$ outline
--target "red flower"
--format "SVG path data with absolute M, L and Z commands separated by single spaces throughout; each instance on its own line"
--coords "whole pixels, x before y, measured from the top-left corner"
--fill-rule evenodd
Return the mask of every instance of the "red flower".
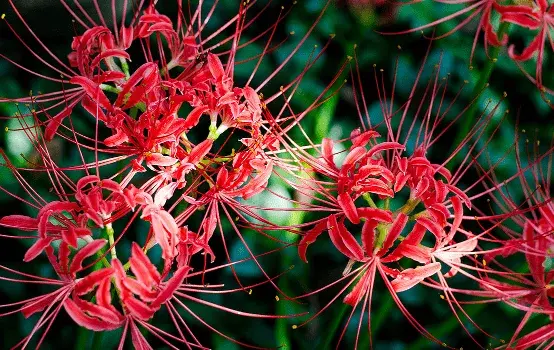
M 480 290 L 455 290 L 449 286 L 448 278 L 457 274 L 480 283 L 486 278 L 479 275 L 484 268 L 466 262 L 475 260 L 474 255 L 479 251 L 478 244 L 486 233 L 473 234 L 464 230 L 464 207 L 472 209 L 472 200 L 488 193 L 487 189 L 470 196 L 459 185 L 466 172 L 475 164 L 468 154 L 454 172 L 447 171 L 447 165 L 466 145 L 472 152 L 476 146 L 471 140 L 478 137 L 491 116 L 475 120 L 474 125 L 452 154 L 439 153 L 443 159 L 437 163 L 432 161 L 432 146 L 438 138 L 445 134 L 452 123 L 443 126 L 442 120 L 458 120 L 463 114 L 445 117 L 450 108 L 443 105 L 443 98 L 447 85 L 440 77 L 440 66 L 427 85 L 422 99 L 415 99 L 419 95 L 416 87 L 412 88 L 409 100 L 403 104 L 397 101 L 395 94 L 383 90 L 383 78 L 376 74 L 381 114 L 373 112 L 370 116 L 365 106 L 357 106 L 362 126 L 342 142 L 341 148 L 334 146 L 339 143 L 325 138 L 319 145 L 308 139 L 306 146 L 284 137 L 280 139 L 285 149 L 290 150 L 299 168 L 311 175 L 308 179 L 295 176 L 289 183 L 307 199 L 293 204 L 299 209 L 308 212 L 313 221 L 302 223 L 301 228 L 307 228 L 298 245 L 299 257 L 307 261 L 307 247 L 323 239 L 326 232 L 337 252 L 347 260 L 342 277 L 327 285 L 298 297 L 304 298 L 341 283 L 339 294 L 301 326 L 316 317 L 343 294 L 343 302 L 353 307 L 349 321 L 357 310 L 363 313 L 370 313 L 376 275 L 380 276 L 391 296 L 402 313 L 415 328 L 426 337 L 440 343 L 426 328 L 417 321 L 402 302 L 400 293 L 420 285 L 439 290 L 455 314 L 465 312 L 455 293 L 466 293 L 472 295 L 488 295 Z M 360 81 L 355 81 L 355 103 L 366 102 L 365 96 L 357 96 L 363 88 Z M 477 187 L 483 180 L 467 185 L 470 190 Z M 405 115 L 413 115 L 417 118 L 409 124 Z M 345 327 L 338 340 L 340 345 L 346 331 Z M 423 65 L 416 79 L 416 86 L 423 71 Z M 356 339 L 361 331 L 361 316 Z M 299 228 L 295 227 L 291 232 L 298 232 Z
M 38 239 L 25 254 L 24 261 L 29 262 L 38 256 L 47 247 L 55 240 L 61 239 L 66 243 L 76 248 L 77 246 L 77 237 L 90 236 L 91 232 L 85 225 L 86 219 L 78 213 L 81 209 L 77 203 L 54 201 L 44 206 L 39 212 L 36 219 L 30 217 L 19 215 L 14 215 L 6 216 L 0 219 L 0 225 L 25 231 L 38 231 Z M 54 225 L 48 221 L 52 218 L 56 218 L 60 224 Z M 73 219 L 72 221 L 63 215 L 67 212 Z
M 520 54 L 515 53 L 514 45 L 510 46 L 508 52 L 511 58 L 518 62 L 527 61 L 537 54 L 537 62 L 534 82 L 539 89 L 543 89 L 542 76 L 542 68 L 545 55 L 544 49 L 548 42 L 549 31 L 554 30 L 554 6 L 548 4 L 547 0 L 537 0 L 533 2 L 533 6 L 522 5 L 500 6 L 497 10 L 501 13 L 501 21 L 513 23 L 532 30 L 538 31 L 534 38 Z
M 77 274 L 83 274 L 86 268 L 82 266 L 85 259 L 97 253 L 105 244 L 106 240 L 95 240 L 79 249 L 71 257 L 71 250 L 66 242 L 60 242 L 57 259 L 54 253 L 54 249 L 48 245 L 45 249 L 46 254 L 53 268 L 58 276 L 59 280 L 35 276 L 3 267 L 3 270 L 17 274 L 20 279 L 15 279 L 2 277 L 2 279 L 14 282 L 57 287 L 55 291 L 12 304 L 2 305 L 2 307 L 16 307 L 15 311 L 9 312 L 1 316 L 9 315 L 15 312 L 20 312 L 27 318 L 38 313 L 42 314 L 30 333 L 17 346 L 26 347 L 33 336 L 37 334 L 40 329 L 44 329 L 44 334 L 36 346 L 40 347 L 62 307 L 64 307 L 68 313 L 77 323 L 81 324 L 79 319 L 75 319 L 72 313 L 74 304 L 70 299 L 70 294 L 85 294 L 91 291 L 101 281 L 105 281 L 113 272 L 111 268 L 100 269 L 81 278 L 77 278 Z M 83 310 L 90 311 L 93 316 L 97 308 L 90 309 L 85 303 Z
M 122 264 L 117 260 L 114 261 L 114 266 L 116 278 L 116 283 L 120 292 L 120 299 L 129 312 L 130 316 L 136 319 L 145 321 L 151 318 L 157 310 L 173 296 L 175 292 L 182 284 L 191 267 L 185 266 L 180 267 L 168 281 L 162 284 L 162 278 L 155 267 L 137 244 L 133 243 L 130 261 L 130 266 L 135 278 L 130 278 L 126 274 Z

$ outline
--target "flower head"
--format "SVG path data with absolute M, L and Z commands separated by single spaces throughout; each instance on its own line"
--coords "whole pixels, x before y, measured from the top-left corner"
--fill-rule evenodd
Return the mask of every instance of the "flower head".
M 25 124 L 25 114 L 17 115 L 38 156 L 38 161 L 33 170 L 52 185 L 52 194 L 43 195 L 27 179 L 25 169 L 16 168 L 2 151 L 5 164 L 21 184 L 29 201 L 2 187 L 3 191 L 37 210 L 34 216 L 15 214 L 0 218 L 0 226 L 34 233 L 28 236 L 2 235 L 11 238 L 34 240 L 23 259 L 27 263 L 46 256 L 60 280 L 47 279 L 2 267 L 3 271 L 29 277 L 32 282 L 59 287 L 55 292 L 1 307 L 19 306 L 12 313 L 21 312 L 26 316 L 43 312 L 32 333 L 21 342 L 24 348 L 41 327 L 48 333 L 57 314 L 63 309 L 77 325 L 96 332 L 122 329 L 120 349 L 130 333 L 134 348 L 151 349 L 142 328 L 171 348 L 202 347 L 178 309 L 196 319 L 213 331 L 242 345 L 213 327 L 188 306 L 188 301 L 251 318 L 273 318 L 288 317 L 238 311 L 200 298 L 197 293 L 224 294 L 249 290 L 253 286 L 275 282 L 258 261 L 261 255 L 250 249 L 243 237 L 244 227 L 257 229 L 249 220 L 261 218 L 245 201 L 265 190 L 276 165 L 269 153 L 278 150 L 279 142 L 268 125 L 267 105 L 258 92 L 268 80 L 256 88 L 250 85 L 255 69 L 246 84 L 235 83 L 234 70 L 238 51 L 259 40 L 268 40 L 266 46 L 270 48 L 274 32 L 284 13 L 283 8 L 269 28 L 245 44 L 239 43 L 242 33 L 252 23 L 246 21 L 247 12 L 254 4 L 238 3 L 234 16 L 209 34 L 206 29 L 217 2 L 206 12 L 202 2 L 194 9 L 183 9 L 181 1 L 175 1 L 178 10 L 174 19 L 159 12 L 155 1 L 142 2 L 127 12 L 127 1 L 122 1 L 123 17 L 118 19 L 115 1 L 111 9 L 112 25 L 108 25 L 97 2 L 97 22 L 76 2 L 74 8 L 61 1 L 80 28 L 72 42 L 67 43 L 68 56 L 60 59 L 40 41 L 14 3 L 10 1 L 16 15 L 54 64 L 49 63 L 33 51 L 9 23 L 8 27 L 32 55 L 61 78 L 54 78 L 32 71 L 37 76 L 60 84 L 61 90 L 33 96 L 0 101 L 29 103 L 36 127 Z M 218 282 L 208 285 L 212 272 L 235 266 L 240 262 L 231 260 L 226 241 L 234 232 L 251 256 L 242 260 L 253 260 L 267 278 L 251 286 L 243 284 L 235 274 L 240 289 L 225 288 Z M 49 148 L 53 140 L 64 140 L 79 155 L 77 164 L 59 165 L 52 158 Z M 174 329 L 172 333 L 155 326 L 152 321 L 159 312 L 170 316 Z M 72 122 L 80 106 L 93 121 Z M 161 262 L 149 257 L 152 251 L 161 252 Z M 216 259 L 215 251 L 225 253 L 223 262 Z M 272 74 L 282 71 L 290 57 Z M 265 50 L 257 58 L 260 62 L 266 54 Z M 218 232 L 222 239 L 211 239 Z M 224 231 L 229 222 L 233 229 Z M 17 66 L 21 65 L 1 55 Z
M 368 115 L 366 106 L 357 106 L 362 126 L 341 142 L 325 138 L 318 145 L 310 141 L 312 153 L 296 144 L 291 149 L 303 168 L 309 167 L 312 174 L 309 178 L 296 178 L 289 183 L 303 193 L 312 193 L 300 205 L 301 210 L 308 211 L 313 219 L 303 224 L 307 231 L 303 234 L 298 246 L 299 256 L 307 262 L 309 253 L 308 247 L 328 237 L 337 252 L 347 260 L 342 277 L 318 290 L 302 295 L 307 297 L 343 282 L 339 294 L 344 294 L 343 302 L 353 307 L 349 321 L 357 308 L 371 317 L 371 308 L 376 276 L 381 278 L 396 304 L 412 325 L 427 338 L 442 343 L 411 315 L 401 300 L 401 293 L 422 284 L 440 290 L 456 314 L 465 312 L 452 291 L 448 279 L 460 275 L 479 281 L 475 267 L 470 264 L 477 249 L 480 237 L 464 229 L 465 210 L 473 208 L 472 199 L 485 195 L 486 191 L 470 195 L 469 189 L 476 187 L 480 181 L 464 183 L 464 174 L 475 165 L 475 159 L 459 154 L 464 147 L 477 155 L 481 152 L 474 141 L 488 124 L 496 108 L 477 121 L 459 145 L 455 145 L 451 154 L 440 152 L 440 162 L 433 162 L 433 144 L 453 125 L 444 121 L 448 108 L 442 99 L 447 80 L 439 80 L 440 65 L 437 65 L 423 96 L 420 100 L 415 86 L 410 92 L 410 99 L 397 110 L 381 83 L 382 77 L 376 75 L 376 79 L 382 116 Z M 340 296 L 338 295 L 301 326 L 316 317 Z M 416 120 L 411 124 L 405 124 L 407 113 L 414 113 Z M 458 157 L 456 171 L 451 172 L 448 168 Z M 368 101 L 366 97 L 355 97 L 355 102 Z M 463 116 L 463 112 L 449 118 L 454 121 Z M 339 344 L 343 339 L 346 327 L 339 337 Z M 422 67 L 415 82 L 416 87 L 419 82 Z M 352 74 L 359 74 L 355 65 Z

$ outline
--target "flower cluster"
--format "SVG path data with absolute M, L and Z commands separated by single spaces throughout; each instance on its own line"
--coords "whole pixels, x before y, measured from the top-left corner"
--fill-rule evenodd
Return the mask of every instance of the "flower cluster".
M 119 349 L 123 349 L 129 335 L 135 349 L 153 349 L 152 340 L 170 348 L 205 348 L 189 325 L 191 320 L 244 347 L 252 346 L 217 329 L 189 305 L 194 303 L 237 315 L 280 322 L 288 318 L 298 319 L 292 329 L 303 328 L 337 301 L 350 313 L 346 325 L 360 312 L 354 347 L 358 347 L 364 314 L 371 337 L 371 309 L 377 284 L 382 283 L 408 322 L 426 338 L 448 347 L 412 314 L 402 299 L 404 292 L 425 287 L 437 292 L 472 340 L 480 344 L 462 317 L 487 336 L 486 326 L 481 328 L 466 312 L 465 304 L 501 302 L 526 313 L 510 340 L 499 347 L 524 349 L 537 345 L 546 348 L 554 346 L 554 204 L 550 193 L 553 145 L 545 153 L 524 161 L 520 155 L 518 133 L 507 151 L 515 153 L 517 169 L 507 177 L 496 174 L 500 163 L 492 163 L 487 151 L 508 112 L 502 114 L 499 103 L 487 105 L 481 116 L 454 107 L 462 94 L 449 95 L 450 76 L 443 77 L 439 62 L 422 90 L 428 52 L 406 101 L 399 105 L 395 95 L 396 79 L 391 92 L 386 89 L 384 70 L 374 69 L 380 114 L 369 108 L 356 51 L 348 57 L 321 94 L 299 113 L 291 101 L 301 81 L 322 54 L 311 56 L 305 67 L 275 94 L 265 97 L 261 92 L 299 50 L 327 7 L 275 71 L 255 87 L 250 84 L 265 56 L 280 46 L 271 43 L 286 10 L 260 34 L 241 42 L 241 35 L 268 6 L 249 18 L 254 1 L 240 2 L 233 17 L 208 34 L 206 27 L 217 7 L 191 9 L 176 1 L 177 19 L 162 14 L 156 1 L 140 2 L 129 14 L 125 0 L 120 22 L 113 1 L 111 27 L 97 5 L 98 22 L 76 1 L 76 9 L 61 1 L 82 30 L 67 47 L 68 56 L 61 60 L 39 40 L 11 0 L 14 13 L 43 50 L 42 56 L 31 49 L 7 20 L 3 21 L 29 52 L 60 78 L 53 78 L 22 66 L 5 55 L 1 57 L 32 74 L 61 86 L 61 90 L 27 97 L 0 99 L 4 103 L 25 103 L 30 112 L 15 114 L 39 159 L 19 167 L 0 149 L 3 162 L 24 190 L 23 194 L 0 185 L 2 191 L 30 207 L 32 214 L 18 212 L 0 218 L 1 237 L 30 241 L 21 260 L 30 267 L 40 259 L 47 260 L 53 272 L 50 276 L 24 272 L 0 264 L 1 281 L 42 285 L 50 290 L 29 299 L 0 305 L 2 317 L 14 314 L 38 318 L 29 334 L 14 347 L 41 346 L 62 309 L 76 325 L 96 333 L 120 330 Z M 479 30 L 485 32 L 485 45 L 507 45 L 506 32 L 492 25 L 493 13 L 504 21 L 539 31 L 534 41 L 518 56 L 511 45 L 509 55 L 517 61 L 527 60 L 538 51 L 540 68 L 553 10 L 545 1 L 510 6 L 493 0 L 441 1 L 447 4 L 466 4 L 467 8 L 424 27 L 432 26 L 468 13 L 469 20 L 481 14 Z M 317 266 L 331 274 L 335 267 L 343 271 L 332 283 L 292 295 L 280 286 L 289 275 L 266 270 L 259 258 L 291 248 L 309 272 L 314 272 L 315 247 L 327 243 L 336 266 Z M 251 293 L 253 287 L 273 288 L 289 302 L 310 298 L 341 285 L 336 296 L 308 318 L 304 313 L 275 315 L 262 305 L 254 312 L 240 311 L 197 296 L 201 294 Z M 305 127 L 314 123 L 306 116 L 338 95 L 334 85 L 349 67 L 352 82 L 347 88 L 360 121 L 343 139 L 326 135 L 315 141 Z M 258 60 L 246 83 L 239 83 L 234 73 L 240 48 L 269 36 L 261 53 L 247 60 Z M 252 285 L 245 284 L 234 267 L 248 260 L 264 278 Z M 439 139 L 449 138 L 464 118 L 473 118 L 449 152 L 435 146 Z M 55 160 L 52 144 L 61 142 L 77 154 L 77 164 Z M 254 235 L 279 246 L 259 254 L 246 238 Z M 230 289 L 210 276 L 228 268 L 239 287 Z M 247 258 L 232 259 L 229 241 L 238 241 Z M 295 195 L 287 196 L 271 189 L 272 181 L 283 183 Z M 281 210 L 300 220 L 283 223 L 270 214 Z M 548 318 L 546 324 L 530 329 L 528 320 L 536 314 Z M 43 194 L 33 182 L 36 178 L 49 181 L 50 191 Z M 506 190 L 513 185 L 522 191 L 522 204 Z M 156 317 L 170 318 L 170 327 L 155 325 Z M 334 339 L 341 348 L 347 331 L 347 326 Z M 536 84 L 542 89 L 542 71 L 537 67 Z M 283 100 L 277 109 L 270 104 Z
M 475 165 L 476 159 L 462 155 L 462 149 L 467 148 L 478 157 L 481 152 L 476 143 L 497 111 L 498 104 L 492 108 L 469 129 L 466 136 L 447 157 L 441 156 L 441 164 L 431 161 L 432 146 L 453 124 L 442 124 L 442 115 L 448 113 L 451 105 L 442 100 L 449 81 L 440 79 L 440 65 L 438 65 L 426 91 L 432 91 L 418 102 L 403 104 L 400 110 L 393 111 L 384 86 L 379 86 L 380 77 L 375 77 L 380 90 L 381 116 L 369 115 L 367 106 L 357 105 L 363 127 L 353 130 L 349 137 L 339 142 L 326 138 L 316 147 L 316 155 L 303 151 L 301 147 L 290 148 L 303 171 L 311 175 L 307 178 L 292 178 L 289 184 L 305 195 L 296 209 L 310 213 L 313 220 L 302 223 L 308 229 L 299 241 L 298 252 L 301 259 L 308 263 L 308 247 L 321 241 L 326 233 L 337 252 L 346 259 L 342 276 L 335 281 L 299 297 L 306 298 L 343 283 L 339 293 L 317 313 L 296 327 L 303 326 L 318 316 L 343 294 L 343 303 L 351 308 L 349 322 L 357 309 L 367 313 L 371 321 L 371 308 L 377 275 L 381 278 L 396 304 L 412 325 L 427 338 L 442 343 L 414 318 L 401 299 L 401 293 L 421 285 L 440 290 L 456 312 L 464 312 L 447 281 L 460 274 L 475 280 L 475 267 L 467 264 L 466 260 L 472 261 L 482 235 L 473 233 L 463 228 L 463 223 L 468 217 L 463 211 L 473 209 L 472 200 L 487 195 L 487 190 L 475 191 L 471 197 L 467 192 L 480 182 L 462 184 L 464 174 Z M 414 112 L 418 124 L 405 124 L 404 115 Z M 354 89 L 357 101 L 367 101 L 362 93 Z M 356 345 L 359 341 L 362 320 L 357 327 Z M 337 342 L 340 347 L 346 331 L 346 325 Z M 458 159 L 455 173 L 447 167 Z M 415 97 L 419 79 L 419 75 L 411 94 Z M 454 122 L 463 116 L 463 112 L 452 117 Z M 355 86 L 362 86 L 360 81 L 356 81 Z M 406 126 L 406 134 L 401 133 Z
M 524 195 L 525 200 L 520 203 L 510 196 L 508 189 L 494 191 L 491 200 L 500 211 L 494 215 L 486 215 L 482 213 L 474 219 L 491 224 L 493 229 L 486 230 L 487 234 L 482 238 L 489 245 L 484 252 L 480 280 L 484 300 L 501 302 L 524 312 L 522 319 L 510 340 L 506 344 L 506 348 L 523 349 L 544 346 L 551 346 L 554 338 L 554 324 L 552 318 L 554 307 L 554 296 L 552 289 L 554 281 L 553 259 L 554 203 L 550 190 L 550 179 L 552 171 L 552 156 L 550 152 L 529 160 L 527 174 L 521 173 L 516 177 L 516 182 Z M 487 175 L 487 187 L 499 189 L 507 185 L 498 181 L 494 173 Z M 532 327 L 528 327 L 529 319 L 535 316 L 542 316 L 541 323 Z M 516 148 L 517 163 L 522 164 L 519 147 Z M 522 262 L 527 271 L 521 272 Z
M 237 86 L 233 79 L 234 60 L 249 5 L 241 4 L 236 15 L 224 27 L 236 28 L 213 47 L 230 43 L 230 54 L 218 55 L 208 45 L 210 38 L 200 39 L 204 24 L 196 25 L 203 12 L 200 5 L 187 24 L 181 7 L 177 23 L 157 11 L 155 1 L 134 10 L 130 23 L 124 18 L 110 29 L 100 13 L 100 23 L 87 24 L 72 9 L 68 9 L 85 32 L 73 38 L 66 64 L 45 48 L 60 66 L 45 65 L 61 74 L 61 79 L 51 79 L 72 88 L 14 100 L 39 106 L 21 117 L 32 116 L 41 129 L 26 125 L 22 126 L 42 161 L 35 169 L 48 175 L 56 198 L 41 195 L 4 153 L 3 158 L 31 199 L 28 203 L 39 212 L 34 216 L 8 215 L 0 219 L 0 226 L 38 234 L 25 237 L 34 241 L 22 259 L 29 264 L 45 254 L 59 279 L 53 279 L 19 273 L 33 282 L 58 286 L 56 291 L 11 305 L 28 317 L 40 312 L 42 316 L 30 334 L 17 345 L 25 347 L 40 328 L 47 334 L 59 310 L 64 309 L 77 325 L 96 332 L 122 328 L 121 347 L 129 331 L 134 347 L 144 349 L 151 348 L 138 326 L 142 326 L 170 347 L 202 346 L 177 311 L 179 306 L 195 318 L 201 319 L 181 300 L 193 301 L 244 316 L 267 318 L 280 317 L 236 311 L 191 296 L 198 292 L 227 293 L 233 290 L 205 286 L 205 273 L 239 263 L 230 259 L 225 242 L 230 233 L 223 231 L 221 214 L 234 222 L 231 212 L 241 218 L 239 225 L 249 225 L 244 215 L 254 215 L 241 202 L 265 190 L 274 165 L 270 152 L 279 149 L 279 140 L 263 126 L 268 123 L 266 105 L 252 86 Z M 56 165 L 47 145 L 54 139 L 64 139 L 78 150 L 83 163 L 69 168 Z M 148 323 L 163 306 L 169 314 L 179 335 L 172 335 Z M 93 127 L 83 131 L 75 129 L 73 117 L 80 107 L 93 118 Z M 216 259 L 215 251 L 225 251 L 228 263 L 207 268 Z M 147 252 L 161 250 L 161 263 L 151 260 Z M 214 243 L 213 235 L 221 232 L 221 244 Z M 249 259 L 257 261 L 257 255 L 246 246 L 250 253 Z M 146 229 L 145 240 L 134 231 Z M 188 281 L 196 276 L 202 280 L 198 285 Z M 26 25 L 16 6 L 12 4 L 15 12 Z M 241 283 L 240 291 L 251 289 Z M 8 24 L 17 38 L 19 34 Z M 266 282 L 273 283 L 267 274 Z M 134 52 L 142 47 L 142 54 Z

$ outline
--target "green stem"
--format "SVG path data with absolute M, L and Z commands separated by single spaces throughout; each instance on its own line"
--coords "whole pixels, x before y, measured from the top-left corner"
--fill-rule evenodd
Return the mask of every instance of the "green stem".
M 122 69 L 127 79 L 131 78 L 130 77 L 129 67 L 127 62 L 126 59 L 122 58 L 120 58 L 120 61 Z
M 388 196 L 386 199 L 385 197 L 383 208 L 385 210 L 389 210 L 390 206 L 390 199 Z
M 111 92 L 117 94 L 119 94 L 121 91 L 121 89 L 107 84 L 100 84 L 100 88 L 104 91 Z
M 102 345 L 102 341 L 104 333 L 105 332 L 94 332 L 92 345 L 91 349 L 94 350 L 99 350 L 103 348 Z
M 112 260 L 117 258 L 116 249 L 114 243 L 115 243 L 114 236 L 115 233 L 111 223 L 110 223 L 105 226 L 104 230 L 106 235 L 107 235 L 109 245 L 112 247 L 110 250 Z
M 137 118 L 138 108 L 136 107 L 132 107 L 130 110 L 129 114 L 132 119 L 136 120 Z
M 77 340 L 76 338 L 75 346 L 75 350 L 80 350 L 85 349 L 89 338 L 90 332 L 89 330 L 83 327 L 80 327 L 78 331 Z
M 94 269 L 95 271 L 104 267 L 108 268 L 112 266 L 105 256 L 105 249 L 101 249 L 96 253 L 96 257 L 102 259 L 94 265 Z M 115 243 L 114 236 L 114 232 L 113 228 L 111 224 L 107 224 L 102 230 L 102 236 L 107 238 L 110 246 L 111 246 Z M 116 251 L 115 252 L 115 245 L 110 251 L 112 259 L 117 258 Z M 91 243 L 91 240 L 87 242 Z
M 364 193 L 362 196 L 364 200 L 368 203 L 370 207 L 375 208 L 377 208 L 377 206 L 371 197 L 369 193 Z
M 409 215 L 416 207 L 418 205 L 420 201 L 416 199 L 408 199 L 408 200 L 399 210 L 399 212 L 401 212 L 404 214 Z
M 278 346 L 284 349 L 291 349 L 291 343 L 289 335 L 289 330 L 288 323 L 286 319 L 281 318 L 277 320 L 275 331 L 275 335 Z M 285 301 L 280 301 L 282 302 L 278 302 L 277 309 L 277 313 L 281 315 L 287 312 L 285 305 Z M 282 290 L 285 290 L 289 288 L 288 280 L 282 279 L 279 284 L 279 288 Z M 289 259 L 282 259 L 285 260 L 291 260 Z
M 388 224 L 378 224 L 376 228 L 377 232 L 377 234 L 374 245 L 375 249 L 376 250 L 380 249 L 383 245 L 387 236 L 389 229 L 390 225 Z
M 288 319 L 284 318 L 279 318 L 276 323 L 275 334 L 278 346 L 285 348 L 291 348 L 291 343 L 289 334 L 290 328 Z M 301 224 L 304 220 L 306 213 L 305 211 L 296 211 L 291 213 L 288 223 L 289 226 L 295 226 Z M 293 261 L 293 255 L 289 252 L 285 252 L 289 254 L 283 254 L 281 261 L 281 266 L 284 271 L 291 268 Z M 277 307 L 277 314 L 284 315 L 288 313 L 286 301 L 279 301 Z M 281 278 L 278 284 L 280 289 L 285 292 L 290 289 L 290 285 L 287 279 Z M 286 233 L 287 241 L 294 243 L 298 241 L 299 237 L 297 234 L 290 233 Z
M 458 132 L 452 145 L 451 151 L 447 154 L 452 154 L 467 135 L 473 124 L 475 124 L 475 116 L 479 108 L 478 101 L 474 101 L 460 122 L 461 124 L 458 128 Z M 492 47 L 489 58 L 480 77 L 471 94 L 472 97 L 477 98 L 488 84 L 497 60 L 499 54 L 502 47 Z M 463 152 L 459 152 L 449 165 L 450 170 L 456 167 L 464 156 Z M 499 27 L 498 35 L 500 38 L 509 30 L 509 23 L 504 22 Z
M 95 271 L 103 267 L 109 268 L 111 265 L 108 261 L 104 255 L 104 249 L 100 249 L 96 254 L 96 257 L 99 258 L 101 257 L 101 259 L 96 265 L 95 263 L 94 269 Z
M 338 314 L 333 318 L 333 322 L 331 326 L 327 330 L 327 335 L 324 340 L 322 349 L 324 350 L 331 349 L 333 340 L 334 339 L 338 329 L 341 324 L 344 317 L 348 310 L 350 310 L 353 308 L 349 304 L 343 303 L 340 308 Z
M 390 310 L 394 303 L 394 301 L 392 297 L 387 297 L 384 302 L 380 305 L 379 310 L 377 313 L 372 319 L 371 326 L 372 324 L 372 332 L 377 333 L 382 325 L 389 314 Z

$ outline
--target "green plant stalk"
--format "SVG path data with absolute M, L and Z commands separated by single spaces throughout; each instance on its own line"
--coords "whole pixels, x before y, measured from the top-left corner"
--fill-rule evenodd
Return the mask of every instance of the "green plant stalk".
M 102 345 L 102 341 L 104 333 L 105 332 L 94 332 L 91 349 L 94 350 L 99 350 L 103 349 Z
M 96 253 L 96 257 L 101 259 L 94 266 L 94 271 L 98 270 L 104 267 L 112 267 L 105 255 L 105 249 L 101 249 Z M 110 246 L 111 246 L 115 243 L 114 236 L 114 232 L 113 228 L 111 224 L 107 224 L 102 230 L 102 237 L 107 238 Z M 112 259 L 117 258 L 116 251 L 115 252 L 115 245 L 110 251 L 111 257 Z
M 371 323 L 372 327 L 372 332 L 373 332 L 377 333 L 383 324 L 388 315 L 389 309 L 393 306 L 394 302 L 393 297 L 388 297 L 390 298 L 386 298 L 384 302 L 380 304 L 378 312 L 376 313 L 372 319 Z
M 97 258 L 98 258 L 102 257 L 100 261 L 96 264 L 94 265 L 94 269 L 95 271 L 103 267 L 109 268 L 111 265 L 108 261 L 106 257 L 102 255 L 104 255 L 103 249 L 96 253 Z
M 290 330 L 288 319 L 284 318 L 278 318 L 276 324 L 275 335 L 278 346 L 291 349 L 291 343 L 289 334 Z M 302 211 L 291 212 L 288 223 L 289 226 L 294 226 L 302 223 L 304 219 L 306 212 Z M 283 254 L 281 261 L 281 266 L 283 270 L 287 270 L 292 266 L 293 260 L 292 258 L 294 253 L 287 252 L 288 254 Z M 287 301 L 278 301 L 277 308 L 277 314 L 284 315 L 287 313 Z M 286 292 L 291 289 L 288 280 L 288 279 L 280 278 L 278 285 L 280 289 Z M 286 236 L 288 242 L 295 243 L 298 241 L 299 237 L 297 234 L 289 233 L 287 231 Z
M 383 245 L 386 239 L 391 225 L 389 224 L 380 224 L 382 223 L 378 224 L 376 228 L 377 234 L 375 240 L 374 246 L 376 251 L 382 248 Z
M 125 58 L 119 58 L 121 65 L 123 71 L 125 75 L 127 80 L 130 78 L 130 73 L 128 64 Z
M 275 334 L 278 348 L 289 349 L 291 348 L 291 343 L 289 335 L 289 329 L 287 319 L 279 318 L 276 323 Z M 277 309 L 277 314 L 286 314 L 286 308 L 284 305 L 285 301 L 280 301 L 282 302 L 278 302 Z M 289 284 L 287 280 L 280 280 L 279 287 L 281 290 L 289 288 Z M 291 260 L 289 259 L 283 259 L 286 260 Z
M 375 203 L 371 197 L 369 193 L 364 193 L 362 196 L 370 206 L 372 208 L 378 208 L 378 207 Z
M 77 340 L 76 338 L 75 346 L 75 350 L 80 350 L 85 349 L 88 341 L 89 337 L 91 331 L 83 327 L 80 327 L 78 331 Z
M 117 258 L 116 249 L 114 245 L 115 241 L 114 239 L 114 235 L 115 233 L 111 223 L 107 223 L 103 231 L 107 236 L 110 247 L 113 247 L 110 250 L 112 260 Z
M 483 72 L 473 90 L 471 95 L 474 97 L 478 96 L 484 90 L 488 84 L 496 63 L 499 54 L 502 47 L 493 47 L 490 51 L 490 56 L 484 68 Z M 475 121 L 475 116 L 478 110 L 478 103 L 477 99 L 470 107 L 464 115 L 461 121 L 455 140 L 452 144 L 451 151 L 447 154 L 452 154 L 460 143 L 465 138 Z M 463 152 L 459 152 L 448 166 L 451 171 L 457 166 L 463 157 Z M 504 34 L 508 32 L 509 24 L 505 22 L 500 25 L 498 35 L 501 38 Z
M 326 336 L 321 349 L 326 350 L 332 348 L 332 342 L 343 319 L 348 310 L 352 309 L 351 305 L 344 303 L 342 303 L 339 311 L 334 318 L 331 327 L 327 331 L 327 336 Z

